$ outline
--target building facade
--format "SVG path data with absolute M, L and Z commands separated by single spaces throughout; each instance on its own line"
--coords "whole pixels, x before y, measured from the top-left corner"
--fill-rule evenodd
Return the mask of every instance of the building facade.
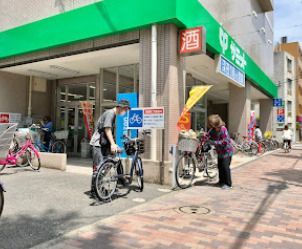
M 296 72 L 295 68 L 296 61 L 294 57 L 290 54 L 286 52 L 275 52 L 275 58 L 274 62 L 275 66 L 275 80 L 278 84 L 279 88 L 279 98 L 281 98 L 283 103 L 283 107 L 274 107 L 274 118 L 275 122 L 274 129 L 276 136 L 279 141 L 282 141 L 282 137 L 284 126 L 288 125 L 293 132 L 293 141 L 296 141 L 296 104 L 295 106 L 296 100 Z
M 296 116 L 297 128 L 299 135 L 297 138 L 301 141 L 302 139 L 301 131 L 302 121 L 302 53 L 301 48 L 299 42 L 287 42 L 287 37 L 283 37 L 280 44 L 279 43 L 276 49 L 278 51 L 284 51 L 292 55 L 296 61 L 295 66 L 295 70 L 296 78 L 294 79 L 296 84 L 296 104 L 295 102 L 296 110 Z
M 250 55 L 244 48 L 211 13 L 210 4 L 207 8 L 205 1 L 191 0 L 116 0 L 94 1 L 39 1 L 33 0 L 11 1 L 10 5 L 5 0 L 0 0 L 0 6 L 8 18 L 0 23 L 0 62 L 1 112 L 19 113 L 36 121 L 46 114 L 51 115 L 56 124 L 56 129 L 68 129 L 70 133 L 68 140 L 68 152 L 70 156 L 77 156 L 81 148 L 81 142 L 87 138 L 80 101 L 89 101 L 93 104 L 95 121 L 104 110 L 113 106 L 119 94 L 137 92 L 139 107 L 149 107 L 155 104 L 165 107 L 165 131 L 156 131 L 147 142 L 144 164 L 146 179 L 157 183 L 161 177 L 166 183 L 170 181 L 171 157 L 168 152 L 171 145 L 177 142 L 178 135 L 177 122 L 191 89 L 199 85 L 213 85 L 207 96 L 197 103 L 192 111 L 192 129 L 206 128 L 208 115 L 216 112 L 224 118 L 230 131 L 246 135 L 251 113 L 251 103 L 257 100 L 260 104 L 260 123 L 264 130 L 272 130 L 272 98 L 278 97 L 277 88 L 270 76 L 270 70 L 257 54 Z M 180 31 L 202 26 L 206 31 L 206 48 L 203 53 L 185 56 L 180 53 Z M 257 9 L 261 15 L 265 12 L 260 1 L 250 1 L 257 2 Z M 164 161 L 164 167 L 160 166 L 159 161 Z M 86 5 L 80 7 L 79 2 Z M 18 17 L 18 11 L 23 13 Z

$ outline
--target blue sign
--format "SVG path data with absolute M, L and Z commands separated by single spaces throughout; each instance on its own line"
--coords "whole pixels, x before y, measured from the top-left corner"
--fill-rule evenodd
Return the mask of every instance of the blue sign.
M 117 121 L 116 126 L 117 124 L 116 135 L 116 141 L 118 146 L 123 149 L 124 148 L 123 143 L 123 136 L 124 134 L 128 135 L 128 115 L 126 114 L 122 116 L 117 116 Z M 120 93 L 122 94 L 118 94 L 117 98 L 118 102 L 120 100 L 128 100 L 130 103 L 130 107 L 133 108 L 137 108 L 138 106 L 138 94 L 136 93 Z M 131 138 L 135 138 L 138 134 L 137 130 L 131 130 L 130 134 L 129 134 Z M 127 158 L 127 156 L 125 152 L 123 152 L 121 156 L 121 158 Z
M 277 117 L 277 121 L 281 123 L 284 123 L 285 121 L 285 116 L 283 115 L 278 115 Z
M 142 128 L 143 126 L 143 110 L 130 110 L 129 113 L 128 118 L 129 118 L 128 122 L 129 128 Z
M 220 56 L 220 61 L 219 59 L 218 67 L 217 71 L 233 81 L 233 82 L 242 87 L 245 87 L 245 73 L 243 72 L 238 68 L 222 56 Z
M 282 107 L 283 104 L 282 101 L 283 103 L 282 99 L 273 99 L 273 106 L 276 107 Z

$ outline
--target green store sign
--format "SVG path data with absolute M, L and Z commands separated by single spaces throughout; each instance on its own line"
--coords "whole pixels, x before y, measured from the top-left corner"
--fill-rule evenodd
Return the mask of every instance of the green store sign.
M 200 3 L 198 0 L 105 0 L 80 8 L 8 30 L 0 33 L 0 59 L 3 59 L 24 54 L 87 40 L 129 31 L 142 28 L 146 28 L 155 23 L 162 24 L 173 23 L 181 29 L 202 26 L 206 27 L 207 33 L 207 47 L 212 53 L 224 55 L 227 59 L 243 70 L 246 74 L 247 78 L 271 97 L 277 97 L 277 87 L 272 81 L 226 31 Z

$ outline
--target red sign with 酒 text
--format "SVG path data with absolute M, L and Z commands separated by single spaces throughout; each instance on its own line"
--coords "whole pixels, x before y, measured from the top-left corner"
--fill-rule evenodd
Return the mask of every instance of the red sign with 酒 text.
M 193 28 L 180 31 L 180 43 L 179 53 L 182 55 L 190 54 L 195 53 L 199 53 L 203 52 L 204 48 L 203 49 L 204 44 L 203 39 L 205 39 L 203 36 L 203 27 L 195 27 L 197 28 Z

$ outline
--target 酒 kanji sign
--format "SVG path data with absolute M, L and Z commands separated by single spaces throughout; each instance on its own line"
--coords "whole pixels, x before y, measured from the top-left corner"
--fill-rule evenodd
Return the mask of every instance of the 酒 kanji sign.
M 185 55 L 200 54 L 206 51 L 206 41 L 205 28 L 203 27 L 195 27 L 197 28 L 193 28 L 180 31 L 179 52 L 181 55 Z

